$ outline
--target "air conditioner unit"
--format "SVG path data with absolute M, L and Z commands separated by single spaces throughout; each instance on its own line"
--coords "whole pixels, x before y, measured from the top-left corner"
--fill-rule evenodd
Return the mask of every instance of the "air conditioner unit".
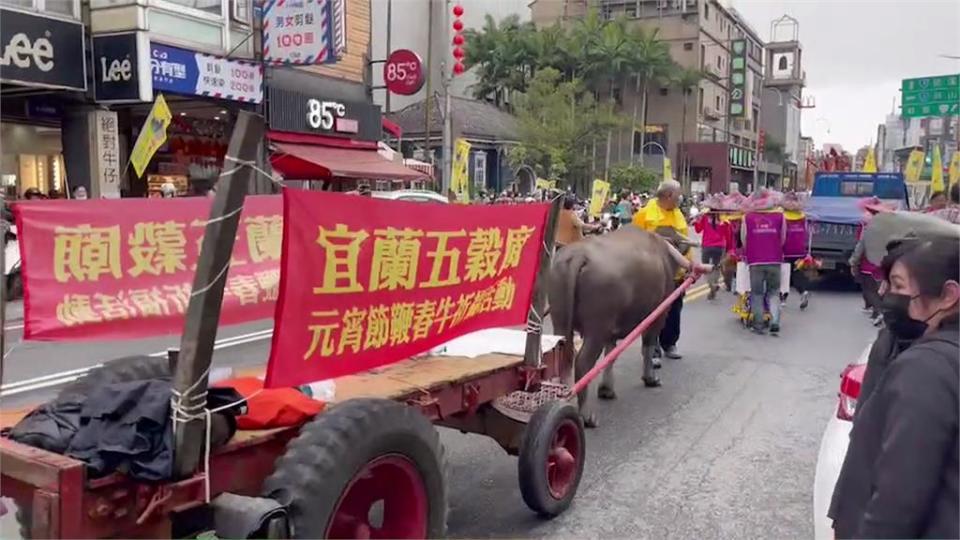
M 721 70 L 716 66 L 712 64 L 705 64 L 704 71 L 716 77 L 721 78 Z

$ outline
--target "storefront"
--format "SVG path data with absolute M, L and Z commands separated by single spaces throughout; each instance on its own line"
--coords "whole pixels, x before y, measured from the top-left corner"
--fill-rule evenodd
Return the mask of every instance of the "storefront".
M 0 69 L 0 106 L 0 141 L 0 181 L 8 197 L 18 197 L 32 187 L 45 194 L 66 192 L 68 185 L 64 156 L 63 131 L 64 109 L 83 104 L 86 87 L 86 52 L 83 26 L 80 22 L 13 10 L 0 7 Z
M 259 64 L 231 59 L 146 40 L 142 34 L 134 33 L 94 37 L 96 93 L 98 102 L 111 104 L 112 109 L 129 118 L 129 129 L 125 138 L 126 156 L 149 112 L 156 94 L 163 94 L 173 116 L 167 131 L 167 141 L 155 154 L 142 178 L 135 178 L 131 170 L 126 171 L 132 177 L 126 182 L 131 196 L 159 196 L 163 184 L 170 183 L 176 188 L 178 195 L 202 194 L 211 188 L 219 175 L 237 112 L 242 109 L 253 110 L 263 100 L 262 69 Z
M 349 191 L 364 183 L 378 190 L 400 189 L 429 178 L 425 173 L 404 166 L 399 155 L 391 160 L 378 150 L 378 142 L 382 137 L 384 127 L 379 107 L 370 103 L 328 98 L 321 92 L 305 92 L 269 87 L 267 113 L 272 167 L 283 179 L 321 183 L 324 189 Z M 323 78 L 317 77 L 318 84 Z

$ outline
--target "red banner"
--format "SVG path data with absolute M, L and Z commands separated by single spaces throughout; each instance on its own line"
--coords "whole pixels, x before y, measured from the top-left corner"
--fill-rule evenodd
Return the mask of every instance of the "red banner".
M 272 347 L 266 378 L 266 387 L 292 386 L 363 371 L 411 357 L 464 334 L 485 328 L 516 325 L 525 322 L 540 258 L 549 205 L 475 206 L 413 203 L 288 189 L 284 191 L 284 223 L 280 289 Z
M 15 207 L 24 283 L 24 340 L 93 340 L 138 338 L 181 333 L 201 243 L 213 199 L 199 197 L 178 199 L 58 200 L 17 203 Z M 237 324 L 271 317 L 278 292 L 279 264 L 282 234 L 281 200 L 279 196 L 256 196 L 246 198 L 226 284 L 221 324 Z

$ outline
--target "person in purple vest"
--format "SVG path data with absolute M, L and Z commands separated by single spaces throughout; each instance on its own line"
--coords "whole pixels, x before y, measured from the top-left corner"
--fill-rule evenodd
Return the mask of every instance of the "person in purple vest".
M 808 307 L 809 301 L 808 281 L 805 271 L 796 268 L 796 262 L 809 255 L 809 243 L 810 239 L 807 220 L 802 208 L 800 199 L 795 192 L 784 194 L 782 206 L 786 229 L 786 238 L 784 246 L 784 256 L 785 262 L 789 263 L 791 271 L 790 284 L 800 295 L 800 309 L 804 310 Z M 783 293 L 781 300 L 785 303 L 788 293 Z
M 771 335 L 778 335 L 780 330 L 780 304 L 779 300 L 780 282 L 780 267 L 784 260 L 784 245 L 786 238 L 786 225 L 783 213 L 774 210 L 775 206 L 772 202 L 772 197 L 768 195 L 761 195 L 751 200 L 750 210 L 745 216 L 740 235 L 744 245 L 744 254 L 749 270 L 751 293 L 751 306 L 753 313 L 753 329 L 755 333 L 764 334 L 764 304 L 769 305 L 771 318 L 769 328 Z

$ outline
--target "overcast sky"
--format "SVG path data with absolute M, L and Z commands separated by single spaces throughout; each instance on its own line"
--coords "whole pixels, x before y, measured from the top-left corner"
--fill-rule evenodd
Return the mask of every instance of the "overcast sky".
M 895 96 L 899 107 L 900 79 L 960 72 L 960 60 L 943 58 L 939 55 L 960 56 L 960 0 L 730 0 L 726 2 L 744 15 L 764 40 L 770 40 L 770 22 L 787 13 L 799 21 L 799 38 L 803 48 L 802 64 L 807 74 L 807 86 L 803 94 L 816 97 L 816 108 L 804 110 L 802 114 L 803 135 L 812 135 L 818 148 L 825 143 L 839 143 L 852 152 L 876 138 L 876 127 L 891 112 Z

